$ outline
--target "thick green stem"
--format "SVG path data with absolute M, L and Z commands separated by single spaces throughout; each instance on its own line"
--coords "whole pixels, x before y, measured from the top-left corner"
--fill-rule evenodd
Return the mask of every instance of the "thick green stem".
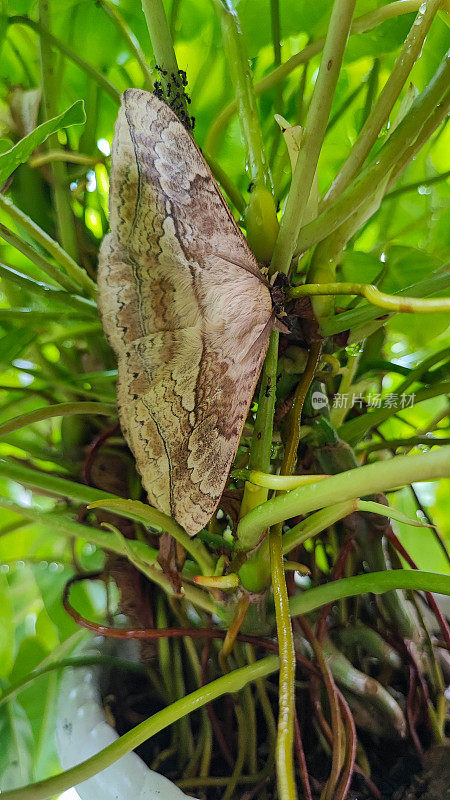
M 269 543 L 272 584 L 273 589 L 280 659 L 278 728 L 276 746 L 277 781 L 280 800 L 297 800 L 293 754 L 295 710 L 295 672 L 296 668 L 295 651 L 292 628 L 289 613 L 289 601 L 285 579 L 282 546 L 282 524 L 272 527 L 269 536 Z
M 190 118 L 186 96 L 179 78 L 179 70 L 168 22 L 162 0 L 142 0 L 142 6 L 146 19 L 155 58 L 156 64 L 160 71 L 159 80 L 161 84 L 166 102 L 170 103 L 170 95 L 173 89 L 173 83 L 180 87 L 175 107 L 172 102 L 171 106 L 186 126 L 190 128 Z
M 339 75 L 343 56 L 349 33 L 356 0 L 335 0 L 318 76 L 310 105 L 301 147 L 292 179 L 292 183 L 282 218 L 279 232 L 271 264 L 271 269 L 287 274 L 294 254 L 299 233 L 304 217 L 326 129 L 335 89 Z
M 419 591 L 434 592 L 441 594 L 450 595 L 450 577 L 444 574 L 427 572 L 416 570 L 400 569 L 365 574 L 330 582 L 308 590 L 291 598 L 290 603 L 290 610 L 291 616 L 303 615 L 329 604 L 345 598 L 371 593 L 377 595 L 386 593 L 396 589 L 410 589 Z
M 450 103 L 448 95 L 436 106 L 434 111 L 428 118 L 422 127 L 416 139 L 404 152 L 397 162 L 391 172 L 388 184 L 388 189 L 392 186 L 414 158 L 443 122 L 445 126 L 449 111 Z
M 308 45 L 301 51 L 283 63 L 255 84 L 255 93 L 259 96 L 281 82 L 295 69 L 299 66 L 307 63 L 322 51 L 325 43 L 325 38 L 321 38 Z M 362 16 L 357 18 L 353 23 L 350 30 L 350 34 L 360 34 L 373 29 L 387 20 L 395 17 L 413 12 L 417 12 L 422 4 L 422 0 L 397 0 Z M 205 147 L 210 153 L 215 152 L 219 136 L 237 110 L 237 101 L 233 101 L 220 112 L 208 131 Z
M 386 176 L 417 137 L 420 131 L 441 100 L 446 103 L 445 94 L 449 95 L 448 84 L 450 73 L 450 59 L 448 53 L 435 75 L 429 84 L 414 102 L 411 108 L 377 154 L 376 159 L 367 166 L 350 186 L 337 197 L 320 215 L 301 230 L 298 245 L 298 253 L 304 252 L 337 228 L 371 196 L 379 183 L 386 179 Z
M 283 535 L 283 554 L 287 554 L 293 549 L 306 541 L 322 532 L 332 525 L 357 510 L 357 502 L 354 500 L 349 500 L 326 508 L 312 514 L 305 520 L 299 523 Z
M 305 514 L 330 505 L 370 494 L 374 494 L 412 483 L 416 481 L 431 480 L 450 476 L 450 447 L 446 446 L 423 454 L 408 456 L 397 456 L 388 461 L 379 462 L 347 471 L 321 481 L 315 484 L 295 489 L 285 495 L 276 497 L 252 510 L 238 524 L 238 535 L 241 546 L 245 549 L 250 549 L 255 546 L 265 528 L 301 514 Z
M 224 47 L 229 69 L 235 92 L 240 124 L 247 155 L 250 180 L 257 186 L 265 187 L 271 190 L 271 181 L 259 119 L 249 62 L 237 14 L 231 6 L 219 0 L 215 4 L 220 17 Z
M 61 774 L 18 789 L 2 792 L 2 800 L 45 800 L 70 788 L 97 774 L 153 736 L 193 711 L 198 709 L 226 694 L 239 692 L 250 682 L 259 680 L 277 671 L 279 667 L 279 657 L 269 656 L 256 663 L 243 667 L 223 676 L 170 705 L 143 722 L 92 757 Z
M 442 0 L 429 0 L 421 6 L 408 36 L 386 83 L 377 101 L 370 112 L 357 140 L 354 144 L 350 154 L 333 183 L 324 200 L 324 208 L 332 202 L 334 198 L 346 188 L 357 174 L 372 148 L 382 127 L 386 123 L 404 84 L 415 62 L 420 55 L 424 42 L 436 13 L 442 5 Z

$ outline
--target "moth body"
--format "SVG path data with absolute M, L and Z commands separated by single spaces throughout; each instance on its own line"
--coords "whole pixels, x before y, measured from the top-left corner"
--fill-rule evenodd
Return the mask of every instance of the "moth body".
M 110 232 L 103 241 L 99 263 L 99 307 L 105 333 L 118 358 L 118 411 L 123 432 L 134 456 L 151 504 L 173 517 L 193 536 L 211 519 L 223 492 L 266 352 L 273 319 L 270 292 L 255 259 L 219 191 L 197 146 L 173 112 L 152 94 L 139 90 L 127 90 L 123 96 L 113 139 L 110 193 Z

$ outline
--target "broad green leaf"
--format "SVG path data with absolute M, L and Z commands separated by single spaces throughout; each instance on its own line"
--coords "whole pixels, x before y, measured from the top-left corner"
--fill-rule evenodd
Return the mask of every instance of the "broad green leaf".
M 33 131 L 22 139 L 8 151 L 0 155 L 0 185 L 3 184 L 19 165 L 25 162 L 34 150 L 46 140 L 49 136 L 62 128 L 74 125 L 79 125 L 85 123 L 84 100 L 79 100 L 59 115 L 45 122 L 39 126 Z
M 12 701 L 0 709 L 0 741 L 2 745 L 0 749 L 0 783 L 3 791 L 31 782 L 33 773 L 33 736 L 30 722 L 21 704 L 16 701 Z
M 399 518 L 394 525 L 397 535 L 407 551 L 420 569 L 441 572 L 449 572 L 448 562 L 441 548 L 433 530 L 425 530 L 419 535 Z M 389 504 L 395 509 L 408 516 L 415 515 L 417 507 L 416 502 L 410 488 L 406 487 L 389 495 Z M 446 534 L 439 525 L 439 516 L 434 514 L 431 504 L 425 503 L 425 507 L 429 510 L 432 519 L 437 525 L 437 529 L 441 537 Z M 437 484 L 426 484 L 426 494 L 434 497 Z M 416 485 L 416 490 L 422 502 L 425 502 L 420 485 Z M 442 481 L 444 488 L 447 481 Z

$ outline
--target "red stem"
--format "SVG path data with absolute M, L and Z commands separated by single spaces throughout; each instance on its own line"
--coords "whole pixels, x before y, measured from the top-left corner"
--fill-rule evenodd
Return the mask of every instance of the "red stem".
M 69 579 L 64 588 L 62 602 L 66 611 L 78 625 L 105 637 L 112 638 L 137 639 L 141 640 L 149 639 L 174 638 L 186 636 L 195 639 L 225 639 L 228 631 L 219 629 L 207 628 L 163 628 L 123 629 L 106 626 L 86 619 L 71 606 L 69 598 L 72 585 L 86 579 L 98 579 L 102 573 L 96 572 L 82 575 L 76 575 Z M 236 640 L 278 653 L 279 649 L 278 643 L 264 638 L 239 633 Z M 317 667 L 305 657 L 296 652 L 296 661 L 308 671 L 314 673 L 318 672 Z
M 87 485 L 91 485 L 91 473 L 92 467 L 96 454 L 103 444 L 109 438 L 119 429 L 119 425 L 117 422 L 115 425 L 97 435 L 92 442 L 89 448 L 84 465 L 83 472 L 84 480 Z
M 445 618 L 441 612 L 433 595 L 431 592 L 425 592 L 427 601 L 435 616 L 440 627 L 447 646 L 450 650 L 450 628 Z M 385 533 L 392 545 L 407 562 L 411 568 L 417 570 L 418 567 L 399 540 L 390 526 L 386 529 Z
M 302 783 L 306 800 L 313 800 L 305 756 L 300 727 L 297 712 L 296 708 L 294 712 L 295 736 L 295 747 L 300 773 Z

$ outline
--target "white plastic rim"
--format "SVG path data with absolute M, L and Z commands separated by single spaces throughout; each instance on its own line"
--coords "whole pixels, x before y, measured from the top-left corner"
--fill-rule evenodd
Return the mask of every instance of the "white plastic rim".
M 102 705 L 99 685 L 100 667 L 67 668 L 63 674 L 58 699 L 56 730 L 56 747 L 62 768 L 66 770 L 95 755 L 118 738 L 118 734 L 107 721 Z M 116 763 L 75 787 L 81 800 L 145 800 L 194 800 L 185 794 L 170 780 L 149 768 L 135 753 L 131 752 L 119 759 Z M 82 655 L 98 655 L 102 652 L 90 642 L 88 648 L 83 648 Z

